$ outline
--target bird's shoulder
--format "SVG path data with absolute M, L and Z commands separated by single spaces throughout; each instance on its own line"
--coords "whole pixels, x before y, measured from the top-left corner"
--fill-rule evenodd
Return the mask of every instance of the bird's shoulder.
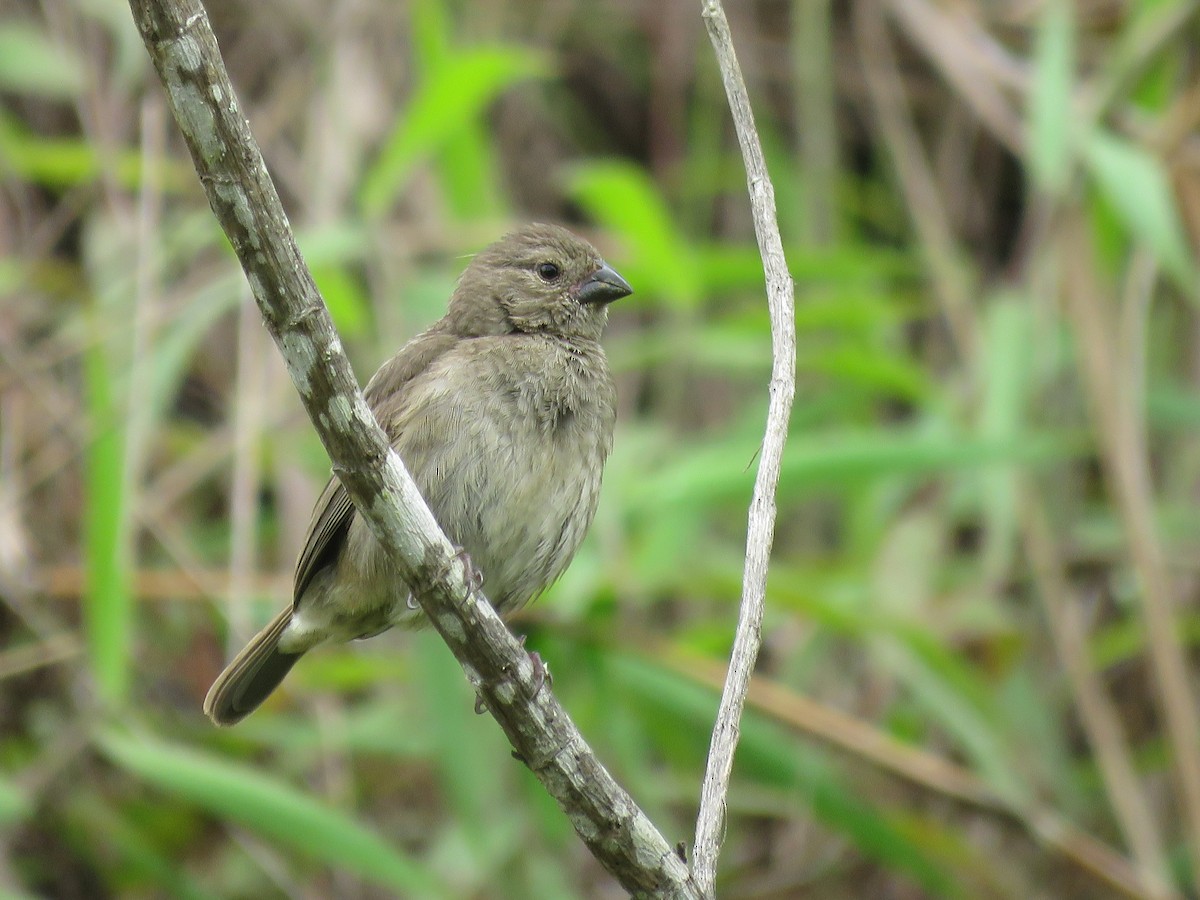
M 395 438 L 396 415 L 412 392 L 414 386 L 461 338 L 446 330 L 439 323 L 409 342 L 377 370 L 364 389 L 364 397 L 391 440 Z M 354 515 L 354 508 L 345 489 L 335 476 L 327 482 L 315 505 L 304 543 L 297 561 L 294 583 L 294 599 L 298 602 L 318 572 L 332 561 L 340 551 Z
M 412 382 L 433 369 L 440 358 L 451 352 L 466 339 L 442 327 L 442 322 L 411 340 L 377 370 L 364 389 L 364 396 L 373 411 L 377 412 L 382 404 L 404 395 Z

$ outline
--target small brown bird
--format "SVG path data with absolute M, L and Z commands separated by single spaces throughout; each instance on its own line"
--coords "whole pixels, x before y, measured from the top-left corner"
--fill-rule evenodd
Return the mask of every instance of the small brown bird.
M 484 589 L 500 614 L 511 613 L 539 595 L 560 576 L 574 556 L 594 516 L 604 464 L 611 448 L 615 418 L 615 389 L 599 339 L 607 320 L 608 304 L 633 292 L 625 280 L 604 262 L 594 247 L 560 227 L 534 224 L 506 236 L 474 257 L 456 284 L 446 315 L 382 366 L 368 383 L 364 396 L 448 537 L 466 552 L 484 580 Z M 395 566 L 382 550 L 335 477 L 319 497 L 295 571 L 293 601 L 242 650 L 211 687 L 203 709 L 217 725 L 233 725 L 259 706 L 304 653 L 321 643 L 369 637 L 395 626 L 414 627 L 424 622 Z

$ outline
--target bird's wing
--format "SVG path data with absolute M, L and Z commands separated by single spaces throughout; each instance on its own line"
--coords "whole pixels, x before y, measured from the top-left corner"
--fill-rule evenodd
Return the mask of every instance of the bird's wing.
M 393 444 L 396 440 L 395 424 L 411 383 L 460 339 L 436 328 L 416 338 L 377 371 L 363 391 L 368 403 Z M 316 502 L 303 547 L 297 561 L 294 580 L 293 601 L 297 603 L 320 570 L 335 560 L 343 545 L 355 511 L 348 494 L 335 475 L 330 479 Z
M 293 602 L 297 604 L 317 572 L 326 565 L 332 563 L 343 544 L 354 513 L 354 507 L 346 490 L 336 477 L 332 477 L 326 485 L 316 503 L 303 547 L 297 561 L 294 580 Z

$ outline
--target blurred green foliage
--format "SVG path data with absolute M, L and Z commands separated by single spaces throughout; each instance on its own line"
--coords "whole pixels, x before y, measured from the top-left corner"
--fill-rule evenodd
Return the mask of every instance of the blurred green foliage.
M 1194 842 L 1172 786 L 1178 760 L 1157 716 L 1142 585 L 1086 365 L 1088 331 L 1061 296 L 1074 271 L 1064 222 L 1079 216 L 1094 252 L 1095 316 L 1113 322 L 1107 355 L 1144 426 L 1142 464 L 1158 542 L 1172 566 L 1185 648 L 1200 639 L 1193 595 L 1200 549 L 1200 404 L 1194 234 L 1200 198 L 1188 116 L 1195 24 L 1183 2 L 1130 3 L 1106 20 L 1092 3 L 1048 0 L 1033 15 L 977 19 L 941 35 L 969 55 L 982 34 L 1013 64 L 1016 136 L 978 124 L 974 96 L 912 41 L 894 79 L 908 91 L 907 122 L 929 159 L 903 159 L 858 71 L 881 60 L 868 26 L 886 5 L 825 3 L 823 16 L 795 4 L 754 3 L 733 22 L 771 164 L 797 300 L 800 386 L 785 458 L 760 676 L 788 702 L 750 701 L 730 800 L 721 896 L 1083 897 L 1195 891 Z M 199 703 L 226 653 L 288 596 L 291 553 L 327 464 L 257 323 L 237 316 L 248 290 L 198 191 L 123 3 L 89 0 L 39 14 L 19 4 L 0 5 L 0 203 L 15 228 L 0 227 L 0 527 L 0 890 L 18 896 L 247 896 L 610 897 L 612 886 L 473 700 L 451 655 L 430 633 L 395 635 L 306 657 L 278 698 L 234 731 L 214 732 Z M 620 428 L 593 534 L 564 578 L 517 624 L 555 672 L 554 687 L 607 764 L 672 840 L 689 840 L 717 694 L 700 661 L 724 663 L 737 611 L 746 513 L 766 404 L 770 334 L 742 170 L 698 8 L 478 5 L 465 0 L 417 0 L 404 4 L 213 5 L 210 11 L 246 112 L 289 204 L 302 248 L 362 375 L 441 312 L 463 258 L 519 219 L 553 217 L 587 230 L 638 292 L 615 308 L 607 345 L 621 384 Z M 1082 659 L 1113 705 L 1136 777 L 1134 801 L 1150 808 L 1160 833 L 1139 846 L 1069 675 L 1052 610 L 1067 607 L 1078 622 Z M 800 109 L 838 126 L 835 177 L 824 177 L 806 153 Z M 958 314 L 923 221 L 939 216 L 970 289 Z M 1031 553 L 1031 509 L 1050 521 L 1055 583 Z M 911 165 L 925 164 L 941 205 L 909 190 Z M 814 715 L 810 700 L 851 720 Z M 895 9 L 887 28 L 912 27 Z

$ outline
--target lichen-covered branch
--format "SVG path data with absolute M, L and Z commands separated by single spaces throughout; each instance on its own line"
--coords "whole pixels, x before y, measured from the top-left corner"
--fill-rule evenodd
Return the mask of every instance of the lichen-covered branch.
M 649 897 L 699 897 L 682 859 L 598 761 L 525 652 L 480 593 L 470 590 L 469 576 L 365 404 L 326 309 L 294 241 L 290 226 L 231 86 L 205 12 L 198 0 L 130 0 L 134 18 L 159 74 L 213 210 L 235 249 L 267 326 L 286 361 L 292 380 L 344 486 L 384 547 L 396 557 L 426 614 L 454 653 L 480 697 L 521 757 L 560 805 L 592 853 L 631 893 Z
M 749 514 L 741 606 L 729 668 L 714 727 L 700 801 L 693 858 L 693 877 L 705 896 L 714 896 L 716 863 L 724 828 L 726 796 L 739 734 L 740 721 L 760 644 L 768 567 L 776 516 L 775 496 L 795 390 L 795 362 L 794 287 L 783 252 L 772 187 L 745 86 L 734 49 L 728 23 L 719 0 L 704 0 L 702 14 L 717 58 L 744 161 L 754 224 L 765 273 L 772 334 L 773 360 L 767 421 Z

